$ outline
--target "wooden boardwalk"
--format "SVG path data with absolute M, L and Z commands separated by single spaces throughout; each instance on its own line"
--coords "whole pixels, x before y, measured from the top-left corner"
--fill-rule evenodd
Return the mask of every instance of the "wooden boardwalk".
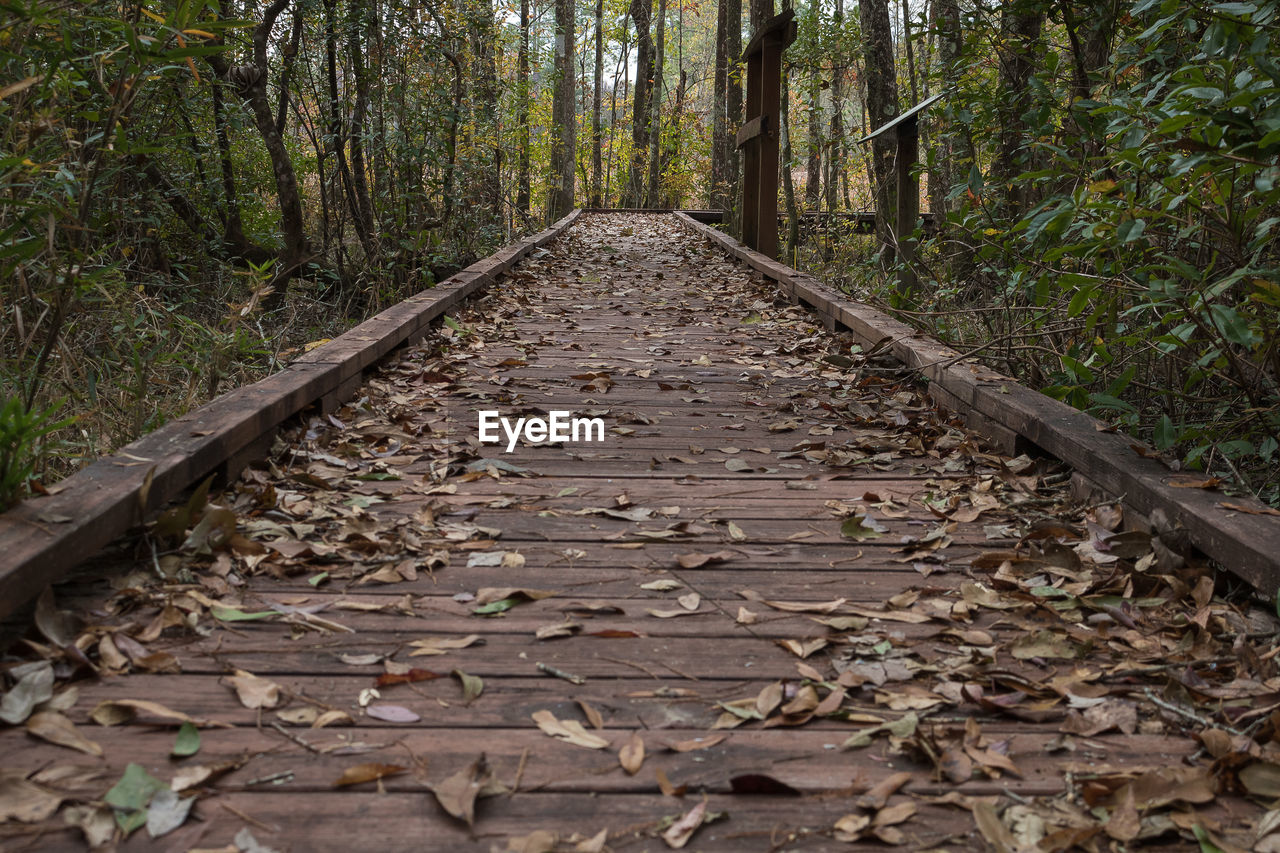
M 4 849 L 85 849 L 84 833 L 111 825 L 100 800 L 133 763 L 197 801 L 180 827 L 155 840 L 137 828 L 120 849 L 333 850 L 795 850 L 874 849 L 1186 849 L 1198 835 L 1223 850 L 1250 849 L 1265 810 L 1248 795 L 1277 797 L 1280 683 L 1270 654 L 1276 621 L 1260 609 L 1214 597 L 1214 577 L 1122 526 L 1114 505 L 1080 508 L 1065 490 L 1069 472 L 1053 460 L 1004 457 L 938 414 L 898 365 L 862 354 L 667 216 L 592 214 L 370 380 L 347 406 L 287 428 L 270 457 L 203 509 L 204 524 L 120 544 L 57 593 L 57 607 L 84 620 L 79 649 L 103 677 L 71 681 L 73 659 L 58 662 L 59 697 L 87 755 L 13 727 L 0 729 L 0 807 L 22 794 L 33 820 L 0 822 Z M 560 409 L 605 421 L 604 441 L 501 447 L 477 442 L 478 410 L 523 417 Z M 199 752 L 173 759 L 179 714 L 201 721 Z

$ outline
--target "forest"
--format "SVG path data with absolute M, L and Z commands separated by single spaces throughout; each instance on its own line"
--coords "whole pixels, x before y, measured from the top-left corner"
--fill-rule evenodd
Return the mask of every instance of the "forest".
M 798 32 L 783 61 L 780 199 L 783 260 L 845 289 L 1030 385 L 1150 442 L 1173 464 L 1280 505 L 1280 19 L 1280 3 L 1164 0 L 780 0 L 519 0 L 224 0 L 4 0 L 0 48 L 0 504 L 8 504 L 220 393 L 269 373 L 308 349 L 576 207 L 724 209 L 730 231 L 743 187 L 734 137 L 743 120 L 742 48 L 762 22 L 790 7 Z M 892 146 L 859 138 L 938 92 L 920 127 L 921 205 L 933 226 L 917 229 L 916 289 L 897 290 L 893 233 L 861 234 L 842 213 L 893 209 Z M 806 228 L 803 212 L 833 214 Z

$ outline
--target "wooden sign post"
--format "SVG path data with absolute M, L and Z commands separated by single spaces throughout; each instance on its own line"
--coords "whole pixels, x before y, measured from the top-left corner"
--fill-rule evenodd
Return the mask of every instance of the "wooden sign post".
M 912 237 L 919 217 L 919 181 L 913 170 L 917 164 L 919 132 L 918 119 L 924 110 L 941 99 L 947 93 L 941 92 L 925 100 L 858 140 L 860 144 L 874 139 L 886 133 L 892 133 L 896 139 L 896 179 L 897 199 L 896 222 L 893 231 L 899 265 L 898 284 L 899 292 L 904 295 L 910 294 L 918 284 L 917 276 L 914 268 L 915 242 Z
M 794 40 L 797 34 L 793 11 L 789 9 L 760 26 L 742 55 L 746 65 L 746 86 L 745 123 L 737 133 L 736 144 L 744 153 L 742 240 L 747 246 L 771 258 L 777 257 L 778 207 L 777 203 L 782 53 Z

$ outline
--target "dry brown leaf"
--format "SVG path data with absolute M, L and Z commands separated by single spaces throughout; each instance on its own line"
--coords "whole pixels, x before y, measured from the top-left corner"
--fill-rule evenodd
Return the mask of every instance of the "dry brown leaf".
M 143 700 L 129 700 L 106 700 L 99 703 L 89 717 L 102 726 L 114 726 L 128 722 L 140 716 L 162 720 L 174 724 L 189 722 L 199 725 L 211 725 L 206 721 L 197 720 L 184 713 L 175 711 L 159 703 Z
M 477 591 L 474 603 L 481 606 L 506 599 L 519 597 L 534 601 L 545 599 L 556 595 L 556 591 L 513 587 L 506 587 L 502 588 L 482 588 Z
M 1115 840 L 1124 842 L 1131 841 L 1136 838 L 1141 830 L 1141 820 L 1135 804 L 1132 788 L 1126 785 L 1120 794 L 1120 801 L 1113 809 L 1104 826 L 1106 833 Z
M 818 639 L 804 640 L 784 639 L 775 641 L 781 646 L 803 660 L 814 653 L 828 646 L 829 642 L 824 638 L 816 638 Z
M 62 797 L 26 779 L 24 772 L 14 769 L 1 769 L 0 774 L 0 824 L 10 820 L 26 823 L 33 823 L 45 820 L 56 812 L 62 801 Z
M 407 768 L 399 765 L 372 762 L 352 766 L 345 769 L 341 776 L 332 783 L 332 787 L 337 788 L 351 786 L 381 779 L 386 777 L 400 774 L 405 772 Z
M 559 720 L 548 710 L 540 710 L 531 715 L 533 719 L 541 730 L 546 734 L 577 746 L 593 749 L 605 749 L 611 744 L 603 738 L 586 731 L 580 723 L 574 720 Z
M 222 683 L 235 691 L 241 704 L 248 709 L 269 709 L 277 706 L 281 699 L 281 690 L 279 684 L 242 670 L 236 670 L 235 675 L 223 677 Z
M 619 763 L 629 775 L 634 775 L 640 770 L 645 758 L 645 749 L 643 739 L 638 731 L 633 731 L 619 751 Z
M 673 849 L 683 848 L 702 824 L 706 813 L 707 801 L 704 796 L 703 801 L 698 804 L 674 823 L 663 833 L 662 837 L 666 844 Z
M 712 563 L 717 563 L 730 560 L 738 556 L 732 551 L 722 550 L 714 553 L 693 553 L 678 555 L 676 561 L 683 569 L 694 569 Z
M 477 759 L 465 768 L 433 787 L 433 793 L 441 807 L 454 817 L 466 822 L 469 827 L 474 827 L 475 811 L 475 802 L 478 797 L 494 795 L 505 792 L 506 788 L 498 782 L 488 764 L 485 755 L 481 754 Z
M 713 747 L 726 739 L 729 735 L 722 733 L 717 733 L 692 739 L 666 744 L 667 748 L 673 751 L 683 753 L 697 751 Z
M 602 715 L 592 706 L 583 700 L 579 699 L 576 702 L 582 711 L 588 722 L 594 729 L 601 730 L 604 728 L 604 721 Z
M 890 775 L 858 797 L 855 802 L 859 807 L 871 810 L 878 810 L 883 808 L 889 797 L 895 793 L 912 778 L 912 773 L 902 771 Z
M 26 720 L 26 728 L 29 734 L 58 745 L 70 748 L 92 755 L 99 756 L 103 754 L 102 748 L 96 743 L 83 736 L 71 720 L 62 713 L 55 711 L 39 711 Z
M 414 649 L 409 656 L 442 655 L 449 651 L 456 650 L 483 643 L 483 639 L 480 635 L 472 634 L 465 637 L 430 637 L 408 643 Z

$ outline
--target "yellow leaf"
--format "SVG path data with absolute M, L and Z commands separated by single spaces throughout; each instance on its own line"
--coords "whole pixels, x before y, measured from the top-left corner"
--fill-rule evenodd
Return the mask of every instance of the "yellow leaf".
M 1111 192 L 1116 186 L 1116 182 L 1112 180 L 1106 179 L 1093 182 L 1089 185 L 1090 192 L 1104 194 Z
M 140 11 L 145 15 L 158 23 L 163 24 L 167 23 L 165 18 L 159 16 L 145 8 L 141 8 Z
M 207 31 L 192 28 L 190 29 L 183 29 L 183 34 L 202 37 L 208 39 L 217 39 L 216 35 Z

